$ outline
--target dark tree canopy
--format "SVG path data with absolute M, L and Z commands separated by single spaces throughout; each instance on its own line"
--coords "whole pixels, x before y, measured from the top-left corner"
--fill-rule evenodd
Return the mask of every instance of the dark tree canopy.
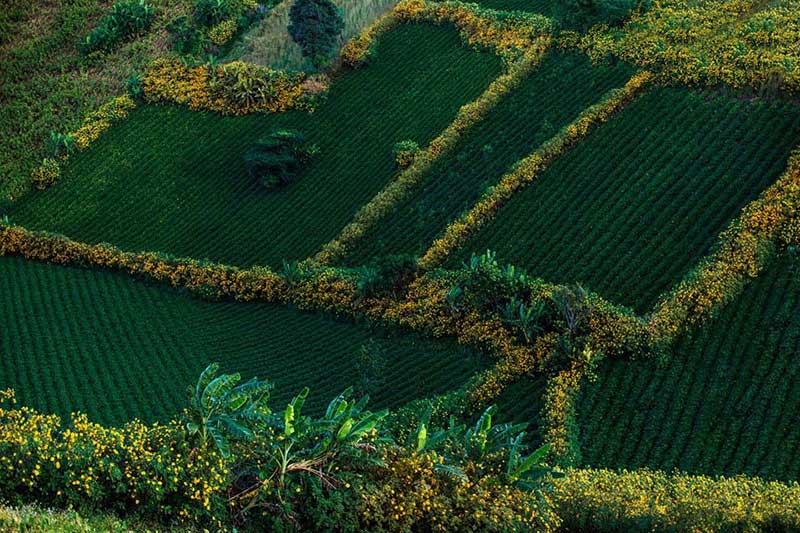
M 344 24 L 340 10 L 331 0 L 296 0 L 290 10 L 290 24 L 288 29 L 292 39 L 301 46 L 304 56 L 310 59 L 318 67 L 326 65 L 335 49 L 344 26 Z

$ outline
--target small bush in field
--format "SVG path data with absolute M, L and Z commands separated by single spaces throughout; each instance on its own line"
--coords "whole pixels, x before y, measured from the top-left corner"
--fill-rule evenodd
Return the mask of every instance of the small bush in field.
M 258 181 L 265 189 L 272 190 L 285 185 L 292 181 L 302 167 L 317 151 L 316 147 L 307 143 L 304 136 L 298 132 L 290 130 L 276 130 L 266 137 L 261 139 L 245 154 L 244 159 L 248 172 L 253 179 Z

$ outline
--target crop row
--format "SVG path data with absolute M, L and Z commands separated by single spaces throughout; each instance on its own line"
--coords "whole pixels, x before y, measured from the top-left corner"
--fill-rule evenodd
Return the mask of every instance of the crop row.
M 0 294 L 4 295 L 0 316 L 0 353 L 0 385 L 15 388 L 22 403 L 63 415 L 79 409 L 98 421 L 121 423 L 131 418 L 162 419 L 174 415 L 185 403 L 185 388 L 210 361 L 220 361 L 224 371 L 270 379 L 276 384 L 275 402 L 286 401 L 297 392 L 298 383 L 315 385 L 308 404 L 314 411 L 350 384 L 372 393 L 374 404 L 392 406 L 462 386 L 470 374 L 484 365 L 479 355 L 450 341 L 430 341 L 415 335 L 399 335 L 361 325 L 336 321 L 323 315 L 305 313 L 286 306 L 263 303 L 207 302 L 170 289 L 154 287 L 118 274 L 41 264 L 13 257 L 1 257 L 0 262 Z
M 283 258 L 302 259 L 336 235 L 360 206 L 374 196 L 395 175 L 392 147 L 398 140 L 413 139 L 424 145 L 450 122 L 460 106 L 476 97 L 501 71 L 501 61 L 496 56 L 467 49 L 452 26 L 409 23 L 396 28 L 378 39 L 375 60 L 366 68 L 341 74 L 313 115 L 298 111 L 277 114 L 228 117 L 171 106 L 141 106 L 84 152 L 73 156 L 63 169 L 61 182 L 47 192 L 26 197 L 10 211 L 10 219 L 32 228 L 44 228 L 64 233 L 85 242 L 110 242 L 130 250 L 158 250 L 193 257 L 205 257 L 231 264 L 279 264 Z M 297 129 L 319 147 L 319 153 L 293 184 L 275 192 L 262 192 L 248 177 L 241 157 L 255 140 L 277 127 Z
M 774 479 L 796 479 L 800 473 L 800 367 L 800 262 L 787 254 L 757 279 L 714 320 L 679 342 L 672 352 L 669 364 L 661 368 L 657 362 L 607 361 L 601 366 L 597 381 L 584 384 L 584 394 L 579 406 L 582 452 L 587 464 L 609 467 L 674 469 L 711 475 L 744 473 Z
M 580 282 L 611 300 L 644 311 L 710 249 L 723 228 L 744 205 L 775 180 L 785 167 L 786 160 L 800 133 L 800 107 L 790 103 L 755 101 L 751 103 L 682 89 L 660 88 L 646 95 L 598 129 L 572 151 L 556 161 L 533 185 L 515 197 L 468 243 L 458 261 L 487 248 L 495 249 L 503 260 L 525 267 L 533 274 L 554 282 Z
M 582 55 L 551 52 L 537 69 L 525 79 L 517 89 L 503 99 L 481 123 L 465 135 L 451 155 L 441 158 L 427 171 L 420 191 L 395 207 L 382 223 L 374 227 L 343 261 L 349 264 L 364 264 L 371 258 L 393 254 L 421 254 L 443 228 L 459 214 L 473 205 L 487 186 L 496 184 L 514 163 L 527 155 L 610 89 L 623 85 L 630 75 L 630 69 L 619 64 L 615 66 L 594 66 Z

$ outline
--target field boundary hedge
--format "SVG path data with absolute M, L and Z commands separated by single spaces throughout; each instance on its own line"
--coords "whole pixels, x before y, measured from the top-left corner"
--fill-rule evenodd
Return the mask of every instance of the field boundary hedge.
M 519 86 L 521 82 L 539 66 L 549 47 L 550 41 L 549 37 L 542 37 L 506 72 L 493 81 L 486 90 L 474 101 L 461 107 L 452 123 L 428 145 L 426 149 L 416 154 L 411 165 L 400 172 L 398 176 L 369 202 L 360 208 L 352 220 L 335 239 L 327 243 L 311 260 L 312 265 L 328 265 L 341 258 L 352 248 L 353 244 L 359 240 L 400 202 L 409 197 L 423 181 L 425 174 L 438 159 L 452 152 L 465 133 L 481 122 L 504 97 Z
M 761 193 L 759 197 L 743 208 L 739 216 L 721 233 L 711 254 L 707 256 L 656 304 L 649 319 L 649 327 L 654 338 L 668 344 L 690 326 L 707 319 L 740 293 L 749 279 L 757 277 L 766 267 L 773 256 L 775 248 L 800 244 L 800 219 L 797 214 L 800 209 L 800 147 L 794 150 L 789 158 L 786 169 L 776 182 Z
M 574 146 L 599 124 L 606 122 L 608 118 L 631 102 L 644 90 L 649 87 L 653 77 L 651 73 L 645 71 L 634 75 L 622 88 L 610 90 L 600 102 L 591 106 L 582 112 L 577 119 L 565 127 L 553 137 L 546 141 L 530 155 L 518 162 L 514 170 L 503 177 L 497 185 L 489 189 L 472 209 L 446 227 L 442 236 L 438 237 L 418 261 L 418 266 L 424 270 L 429 270 L 440 265 L 471 236 L 492 219 L 500 208 L 504 205 L 518 192 L 535 180 L 549 165 L 552 161 Z
M 800 529 L 800 484 L 765 481 L 759 478 L 742 476 L 714 478 L 640 469 L 635 471 L 595 469 L 568 469 L 565 476 L 556 480 L 552 495 L 564 531 L 629 531 L 633 530 L 662 531 L 787 531 Z

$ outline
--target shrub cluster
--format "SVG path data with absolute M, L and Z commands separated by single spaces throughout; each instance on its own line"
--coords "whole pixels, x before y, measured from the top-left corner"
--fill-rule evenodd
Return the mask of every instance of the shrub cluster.
M 113 5 L 112 12 L 103 19 L 85 38 L 81 48 L 84 53 L 89 53 L 98 51 L 105 52 L 112 51 L 115 46 L 122 41 L 144 33 L 148 30 L 155 16 L 154 7 L 143 0 L 124 0 Z
M 800 41 L 797 36 L 800 29 L 797 14 L 797 5 L 777 5 L 754 9 L 754 3 L 749 0 L 698 3 L 686 1 L 658 3 L 651 10 L 637 14 L 622 28 L 597 27 L 584 36 L 572 35 L 568 41 L 598 59 L 613 56 L 661 73 L 669 80 L 686 85 L 701 86 L 725 86 L 737 89 L 750 88 L 771 92 L 782 90 L 793 92 L 800 90 L 800 62 L 793 59 Z
M 300 73 L 289 73 L 236 61 L 221 65 L 208 64 L 190 67 L 175 59 L 163 58 L 152 63 L 144 76 L 142 85 L 145 100 L 149 102 L 168 102 L 186 105 L 195 110 L 209 110 L 230 115 L 242 115 L 257 112 L 279 112 L 291 109 L 311 109 L 317 93 L 305 88 L 306 75 Z
M 260 184 L 265 190 L 272 190 L 290 183 L 303 166 L 317 151 L 316 146 L 310 145 L 301 133 L 291 130 L 277 130 L 259 140 L 244 156 L 245 165 L 252 179 Z
M 255 0 L 196 0 L 192 16 L 184 16 L 178 17 L 170 22 L 167 28 L 172 38 L 172 45 L 174 50 L 181 54 L 191 56 L 200 56 L 207 52 L 216 52 L 230 41 L 236 33 L 246 29 L 265 16 L 268 8 L 274 2 L 265 2 L 269 5 L 258 4 Z
M 559 524 L 546 493 L 556 472 L 542 463 L 547 451 L 546 447 L 529 454 L 522 425 L 493 424 L 493 409 L 486 410 L 472 426 L 452 422 L 443 430 L 431 424 L 430 408 L 406 420 L 416 428 L 400 444 L 380 427 L 388 412 L 366 411 L 367 397 L 354 401 L 349 389 L 331 401 L 323 415 L 311 418 L 302 412 L 309 391 L 306 387 L 282 409 L 273 413 L 268 404 L 272 384 L 254 379 L 241 384 L 239 375 L 217 375 L 218 365 L 212 364 L 202 373 L 196 385 L 189 388 L 189 407 L 175 422 L 147 425 L 134 421 L 121 428 L 110 428 L 89 422 L 84 415 L 76 414 L 65 427 L 58 417 L 14 406 L 13 390 L 0 392 L 0 495 L 16 503 L 33 501 L 91 512 L 109 511 L 172 523 L 209 525 L 220 528 L 238 525 L 275 530 L 319 530 L 324 529 L 505 531 L 516 528 L 548 531 Z

